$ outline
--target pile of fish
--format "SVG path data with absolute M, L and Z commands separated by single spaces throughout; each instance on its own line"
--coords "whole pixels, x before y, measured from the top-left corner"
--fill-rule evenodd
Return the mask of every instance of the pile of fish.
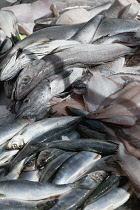
M 140 199 L 140 64 L 140 3 L 136 0 L 63 0 L 59 1 L 53 0 L 1 0 L 0 6 L 0 109 L 0 209 L 31 209 L 74 210 L 78 209 L 91 210 L 100 210 L 115 209 L 124 204 L 134 194 Z

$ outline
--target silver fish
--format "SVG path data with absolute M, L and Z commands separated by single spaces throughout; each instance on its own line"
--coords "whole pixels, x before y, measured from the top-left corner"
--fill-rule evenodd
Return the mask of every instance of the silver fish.
M 16 135 L 9 141 L 7 145 L 7 149 L 16 149 L 22 147 L 29 142 L 33 140 L 37 137 L 43 136 L 44 134 L 53 129 L 60 128 L 66 125 L 68 125 L 73 122 L 74 124 L 74 121 L 80 119 L 77 117 L 55 117 L 57 118 L 52 118 L 44 119 L 40 121 L 34 123 L 28 126 Z
M 77 179 L 87 171 L 95 162 L 101 158 L 101 156 L 95 153 L 91 152 L 90 152 L 83 151 L 76 154 L 66 161 L 61 167 L 57 173 L 53 181 L 53 183 L 58 184 L 64 184 L 71 183 Z
M 21 118 L 17 119 L 16 119 L 11 122 L 6 124 L 6 127 L 5 125 L 1 125 L 0 128 L 0 144 L 2 144 L 13 137 L 15 135 L 21 130 L 29 124 L 30 124 L 30 121 L 25 119 L 19 119 Z
M 90 204 L 83 209 L 86 210 L 100 210 L 98 209 L 103 210 L 112 209 L 112 210 L 117 208 L 124 204 L 130 197 L 132 193 L 132 190 L 129 189 L 130 185 L 131 184 L 127 184 L 127 185 L 121 188 L 119 187 L 107 194 L 103 196 L 103 197 L 96 201 L 91 204 Z
M 0 181 L 0 192 L 2 197 L 7 197 L 5 198 L 12 199 L 29 200 L 33 201 L 38 200 L 45 199 L 51 197 L 57 196 L 69 191 L 72 189 L 80 187 L 80 185 L 79 181 L 76 182 L 72 184 L 69 184 L 59 185 L 47 183 L 35 182 L 24 180 L 8 180 L 6 181 Z

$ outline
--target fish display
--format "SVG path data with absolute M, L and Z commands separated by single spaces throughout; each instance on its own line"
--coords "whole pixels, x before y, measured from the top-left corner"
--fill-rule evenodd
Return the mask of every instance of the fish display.
M 134 0 L 76 0 L 1 0 L 0 5 L 0 209 L 70 210 L 111 210 L 128 205 L 129 200 L 134 204 L 130 210 L 138 209 L 133 200 L 134 195 L 139 203 L 140 195 L 140 63 L 140 1 Z

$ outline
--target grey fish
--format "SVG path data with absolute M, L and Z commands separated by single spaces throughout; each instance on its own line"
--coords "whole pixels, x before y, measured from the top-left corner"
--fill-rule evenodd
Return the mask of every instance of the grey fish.
M 41 43 L 39 42 L 46 42 L 50 39 L 54 40 L 55 39 L 59 39 L 59 40 L 63 39 L 63 40 L 71 38 L 75 33 L 83 24 L 84 23 L 75 25 L 67 26 L 56 26 L 43 29 L 34 33 L 17 43 L 10 51 L 7 56 L 1 63 L 0 67 L 2 70 L 3 78 L 4 80 L 11 79 L 12 76 L 13 75 L 14 77 L 16 73 L 15 72 L 13 67 L 13 73 L 11 72 L 12 75 L 10 75 L 9 74 L 9 69 L 14 66 L 17 57 L 18 57 L 21 55 L 24 49 L 25 48 L 33 44 L 34 47 L 35 43 L 37 45 Z M 26 54 L 28 51 L 27 58 L 28 58 L 29 51 L 27 49 Z M 22 60 L 22 55 L 21 58 Z M 21 70 L 20 68 L 19 70 Z M 33 57 L 34 59 L 34 56 Z
M 130 54 L 135 50 L 120 44 L 101 45 L 81 44 L 76 44 L 78 45 L 68 46 L 66 49 L 62 48 L 62 53 L 61 50 L 61 46 L 60 48 L 60 52 L 46 56 L 40 60 L 36 60 L 32 62 L 25 68 L 22 71 L 19 75 L 16 86 L 16 93 L 18 96 L 22 94 L 29 89 L 29 90 L 34 88 L 39 82 L 43 80 L 44 77 L 50 76 L 61 71 L 66 67 L 73 65 L 76 67 L 78 66 L 82 67 L 86 65 L 95 65 L 103 63 L 109 61 L 113 60 L 121 56 L 128 54 Z
M 65 195 L 60 196 L 58 201 L 52 209 L 53 210 L 70 210 L 74 210 L 76 209 L 84 203 L 84 202 L 89 196 L 102 182 L 105 178 L 107 176 L 105 171 L 98 171 L 85 175 L 85 180 L 91 188 L 91 190 L 82 189 L 78 189 L 72 190 L 70 192 L 63 194 Z
M 16 114 L 18 116 L 36 116 L 36 119 L 42 119 L 47 113 L 50 108 L 54 105 L 61 102 L 61 101 L 65 99 L 61 99 L 61 97 L 59 97 L 59 94 L 67 89 L 78 77 L 82 75 L 83 71 L 83 69 L 81 68 L 74 68 L 66 70 L 59 75 L 56 75 L 52 81 L 49 81 L 49 78 L 45 79 L 36 86 L 27 96 L 23 101 L 23 102 L 19 108 L 19 109 Z M 22 97 L 24 97 L 28 90 L 21 95 L 16 95 L 15 93 L 15 96 L 18 96 L 18 99 Z M 58 94 L 58 98 L 57 96 Z
M 80 151 L 82 150 L 94 152 L 108 155 L 113 153 L 117 151 L 118 147 L 117 145 L 108 141 L 104 141 L 96 139 L 76 139 L 74 140 L 68 140 L 70 141 L 64 140 L 59 141 L 61 140 L 56 141 L 56 140 L 52 142 L 48 143 L 47 147 L 48 146 L 50 148 L 56 148 L 71 151 Z
M 57 157 L 48 164 L 47 165 L 43 170 L 41 174 L 40 181 L 43 182 L 49 182 L 51 178 L 57 171 L 65 161 L 75 154 L 74 152 L 64 152 L 64 153 Z
M 114 34 L 116 35 L 102 37 L 99 39 L 95 41 L 94 40 L 94 44 L 107 44 L 116 43 L 120 43 L 124 44 L 128 46 L 136 46 L 140 44 L 140 32 L 122 32 L 124 33 Z
M 113 18 L 106 18 L 104 19 L 103 19 L 97 30 L 95 34 L 95 37 L 93 38 L 97 39 L 101 37 L 103 37 L 109 35 L 113 35 L 125 32 L 138 32 L 140 27 L 140 25 L 139 21 L 135 20 L 126 20 L 115 18 L 117 19 Z
M 67 160 L 61 167 L 58 171 L 53 181 L 53 183 L 58 184 L 71 183 L 77 179 L 87 171 L 97 160 L 101 158 L 101 156 L 97 154 L 92 152 L 83 151 L 76 154 Z
M 78 42 L 73 40 L 54 40 L 50 41 L 49 39 L 44 39 L 46 40 L 41 40 L 35 43 L 33 43 L 27 46 L 22 50 L 23 49 L 19 49 L 19 51 L 16 51 L 14 55 L 13 55 L 11 59 L 12 59 L 4 68 L 1 73 L 2 80 L 6 80 L 14 78 L 21 70 L 23 68 L 29 63 L 33 60 L 38 60 L 45 56 L 45 55 L 49 54 L 55 50 L 57 51 L 57 48 L 60 46 L 75 44 L 79 43 Z M 9 73 L 8 78 L 7 75 L 8 71 Z

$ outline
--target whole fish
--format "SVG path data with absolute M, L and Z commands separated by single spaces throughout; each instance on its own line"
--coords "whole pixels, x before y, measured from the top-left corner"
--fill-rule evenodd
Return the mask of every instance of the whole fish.
M 1 68 L 3 73 L 2 73 L 4 78 L 2 79 L 11 79 L 12 76 L 13 75 L 15 75 L 15 71 L 13 67 L 13 73 L 11 72 L 12 75 L 10 75 L 8 73 L 9 69 L 10 69 L 14 66 L 16 59 L 22 53 L 21 59 L 22 62 L 22 56 L 26 57 L 25 56 L 25 54 L 22 54 L 23 50 L 27 47 L 31 45 L 32 46 L 39 45 L 41 41 L 42 42 L 48 42 L 49 39 L 59 39 L 59 40 L 63 39 L 63 40 L 71 38 L 71 36 L 84 24 L 82 23 L 83 24 L 79 24 L 68 26 L 56 26 L 43 29 L 34 33 L 17 43 L 9 52 L 6 58 L 1 62 L 0 67 Z M 29 52 L 30 51 L 26 50 L 26 54 L 28 52 L 26 60 L 27 60 Z M 7 69 L 7 72 L 5 72 L 6 70 L 4 69 Z M 22 69 L 19 66 L 20 70 Z M 33 57 L 34 59 L 34 56 Z M 8 67 L 9 65 L 9 68 Z
M 19 49 L 19 50 L 15 52 L 11 59 L 6 66 L 2 69 L 1 76 L 1 80 L 8 80 L 14 78 L 21 70 L 23 68 L 31 61 L 40 59 L 46 55 L 49 54 L 55 50 L 57 51 L 57 48 L 60 46 L 71 45 L 76 44 L 79 42 L 72 40 L 57 40 L 49 41 L 49 39 L 44 39 L 46 40 L 41 40 L 35 43 L 33 43 L 27 46 L 23 49 Z M 9 75 L 7 75 L 8 73 L 9 71 Z
M 118 148 L 116 144 L 109 142 L 96 139 L 77 139 L 73 140 L 68 140 L 70 141 L 64 140 L 60 140 L 51 142 L 46 145 L 50 148 L 54 147 L 55 148 L 71 151 L 79 151 L 83 150 L 90 151 L 94 152 L 108 155 L 114 153 L 117 149 Z
M 84 202 L 89 196 L 103 181 L 107 175 L 105 171 L 96 171 L 86 175 L 85 176 L 85 180 L 91 188 L 91 190 L 82 189 L 78 189 L 72 190 L 70 192 L 63 194 L 65 195 L 60 196 L 58 201 L 54 206 L 52 209 L 52 210 L 56 210 L 61 209 L 59 210 L 65 209 L 70 210 L 74 210 L 76 209 L 84 203 Z
M 90 204 L 83 209 L 86 210 L 97 210 L 101 209 L 99 210 L 115 209 L 119 207 L 125 203 L 130 197 L 132 193 L 132 190 L 129 189 L 130 185 L 129 186 L 128 184 L 123 187 L 119 187 L 107 194 L 98 200 L 94 202 L 91 204 Z
M 109 35 L 113 35 L 126 32 L 138 32 L 139 30 L 140 24 L 138 20 L 129 20 L 114 18 L 106 18 L 104 19 L 103 19 L 96 32 L 94 38 L 95 40 L 102 37 Z
M 3 167 L 5 168 L 5 172 L 8 173 L 18 162 L 31 155 L 37 152 L 43 151 L 42 150 L 43 148 L 46 143 L 55 139 L 59 139 L 62 135 L 70 131 L 75 127 L 78 122 L 79 124 L 80 118 L 78 117 L 64 117 L 60 118 L 50 118 L 53 122 L 44 134 L 44 129 L 42 134 L 41 132 L 38 127 L 39 133 L 37 132 L 37 135 L 33 138 L 31 139 L 30 137 L 30 140 L 24 147 L 10 163 L 0 166 L 2 169 Z M 59 122 L 57 121 L 56 120 L 60 119 Z M 52 125 L 52 129 L 49 129 L 51 127 Z M 55 127 L 54 124 L 57 125 Z M 54 123 L 54 120 L 56 122 Z M 31 137 L 33 137 L 32 135 Z
M 103 197 L 108 193 L 110 192 L 118 186 L 120 182 L 119 181 L 119 177 L 115 175 L 112 175 L 108 177 L 104 180 L 105 181 L 100 184 L 102 185 L 98 185 L 100 186 L 94 190 L 92 194 L 91 194 L 87 200 L 84 205 L 84 207 L 91 204 L 92 203 L 99 199 Z
M 68 46 L 65 50 L 62 46 L 62 53 L 61 50 L 61 46 L 60 48 L 60 52 L 58 53 L 51 54 L 46 56 L 40 60 L 37 60 L 33 61 L 23 69 L 21 73 L 19 74 L 16 85 L 16 96 L 19 97 L 22 93 L 23 95 L 25 91 L 33 89 L 38 83 L 44 79 L 44 77 L 48 77 L 54 74 L 58 73 L 67 67 L 71 65 L 78 66 L 82 67 L 86 65 L 95 65 L 99 64 L 116 59 L 117 58 L 126 54 L 130 54 L 135 50 L 128 47 L 124 46 L 120 44 L 100 45 L 83 44 L 81 44 L 76 44 L 78 45 Z
M 61 128 L 64 126 L 67 126 L 73 124 L 78 121 L 79 121 L 79 117 L 59 117 L 57 118 L 52 118 L 44 119 L 40 121 L 34 123 L 26 127 L 25 129 L 21 130 L 21 132 L 16 135 L 9 141 L 7 145 L 7 149 L 17 149 L 22 147 L 29 142 L 33 140 L 37 137 L 42 137 L 40 136 L 46 135 L 47 137 L 48 132 L 56 129 Z
M 6 181 L 0 181 L 0 192 L 2 196 L 2 197 L 10 199 L 18 199 L 27 201 L 31 200 L 32 201 L 45 199 L 51 197 L 57 196 L 69 191 L 72 189 L 80 187 L 80 185 L 82 181 L 78 181 L 74 183 L 70 184 L 59 185 L 48 183 L 35 182 L 24 180 L 8 180 Z
M 66 152 L 57 157 L 48 164 L 47 165 L 43 170 L 41 175 L 40 177 L 40 181 L 43 182 L 49 182 L 50 179 L 57 171 L 65 161 L 75 154 L 74 152 Z
M 101 156 L 97 154 L 92 152 L 83 151 L 76 154 L 67 160 L 61 167 L 58 171 L 53 181 L 53 183 L 58 184 L 71 183 L 77 179 L 87 171 L 95 162 L 101 158 Z

